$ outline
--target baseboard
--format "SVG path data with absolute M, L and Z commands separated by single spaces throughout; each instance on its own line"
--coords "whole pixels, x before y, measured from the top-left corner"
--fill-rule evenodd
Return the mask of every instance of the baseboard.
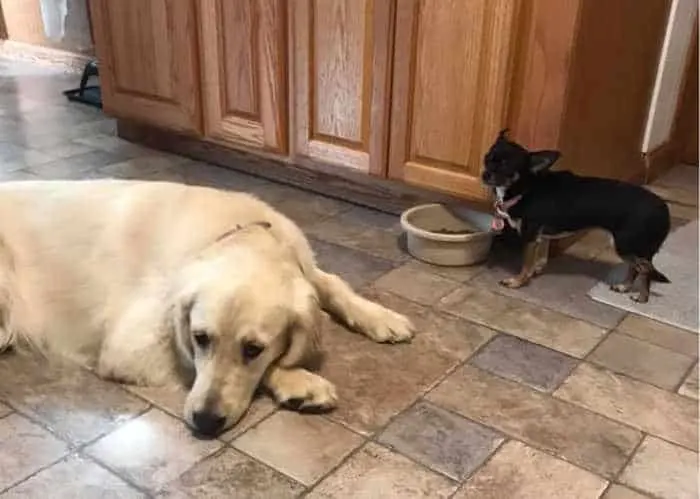
M 117 119 L 117 132 L 119 137 L 157 149 L 174 153 L 280 183 L 397 215 L 406 209 L 421 203 L 435 203 L 454 204 L 485 212 L 491 212 L 491 206 L 412 186 L 399 182 L 353 171 L 342 167 L 314 164 L 298 164 L 272 158 L 262 157 L 252 153 L 237 150 L 198 138 L 123 119 Z
M 642 154 L 646 169 L 644 183 L 648 184 L 661 175 L 672 168 L 677 163 L 677 149 L 674 141 L 669 140 L 648 153 Z

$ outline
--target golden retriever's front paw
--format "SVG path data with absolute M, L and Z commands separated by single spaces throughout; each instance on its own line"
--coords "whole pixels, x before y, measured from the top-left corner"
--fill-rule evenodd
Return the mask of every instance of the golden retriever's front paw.
M 414 327 L 410 320 L 405 316 L 383 307 L 375 304 L 376 308 L 369 323 L 365 327 L 363 332 L 370 338 L 377 342 L 384 343 L 395 343 L 408 342 L 414 337 Z
M 289 375 L 278 381 L 275 385 L 270 387 L 276 400 L 282 407 L 301 412 L 328 412 L 336 407 L 338 398 L 336 389 L 333 383 L 318 375 L 304 370 L 289 371 Z

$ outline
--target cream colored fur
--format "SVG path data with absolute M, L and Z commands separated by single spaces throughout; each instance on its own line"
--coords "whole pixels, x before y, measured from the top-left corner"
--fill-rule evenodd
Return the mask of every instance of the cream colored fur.
M 211 411 L 226 419 L 224 427 L 231 427 L 245 412 L 258 385 L 263 382 L 280 403 L 292 402 L 300 408 L 332 408 L 338 399 L 333 384 L 301 367 L 308 355 L 318 347 L 321 308 L 379 343 L 410 340 L 413 327 L 405 317 L 356 295 L 342 279 L 318 269 L 306 238 L 295 224 L 268 205 L 250 195 L 171 183 L 94 180 L 82 181 L 11 182 L 0 186 L 0 348 L 28 345 L 50 355 L 67 356 L 96 371 L 101 377 L 143 385 L 159 385 L 181 380 L 193 382 L 183 412 L 190 425 L 197 411 Z M 243 344 L 265 347 L 255 359 L 244 357 Z M 205 334 L 210 345 L 200 349 L 192 334 Z

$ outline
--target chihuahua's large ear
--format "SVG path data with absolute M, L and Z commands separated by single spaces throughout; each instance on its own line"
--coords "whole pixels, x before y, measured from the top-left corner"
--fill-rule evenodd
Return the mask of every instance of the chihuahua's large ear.
M 534 173 L 538 173 L 550 169 L 556 161 L 560 158 L 561 154 L 559 151 L 549 150 L 545 150 L 541 151 L 530 152 L 530 170 Z

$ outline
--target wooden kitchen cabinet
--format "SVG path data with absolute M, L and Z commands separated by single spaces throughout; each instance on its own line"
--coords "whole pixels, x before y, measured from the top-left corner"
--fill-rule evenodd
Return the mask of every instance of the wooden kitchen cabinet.
M 475 199 L 484 199 L 486 194 L 480 183 L 480 173 L 484 154 L 499 130 L 506 127 L 508 102 L 513 66 L 512 62 L 519 4 L 519 0 L 398 0 L 397 7 L 392 98 L 389 176 L 416 185 Z
M 386 170 L 391 52 L 394 1 L 389 0 L 295 0 L 289 3 L 292 17 L 293 51 L 294 149 L 294 158 L 305 158 L 383 176 Z
M 200 49 L 202 69 L 202 95 L 204 107 L 204 130 L 207 137 L 232 146 L 241 146 L 281 153 L 287 152 L 287 36 L 286 2 L 282 0 L 200 0 Z
M 352 185 L 358 199 L 377 198 L 376 204 L 409 205 L 420 199 L 437 200 L 446 193 L 485 205 L 489 195 L 480 183 L 483 156 L 500 129 L 511 128 L 511 137 L 530 149 L 561 149 L 563 156 L 556 166 L 582 173 L 640 182 L 648 172 L 639 150 L 671 0 L 397 0 L 90 0 L 105 110 L 120 119 L 119 135 L 202 159 L 328 193 Z M 184 132 L 190 137 L 158 135 L 154 129 Z M 612 18 L 615 30 L 605 25 Z
M 157 125 L 169 129 L 191 133 L 201 131 L 201 117 L 198 66 L 195 0 L 90 0 L 90 9 L 96 49 L 100 65 L 100 81 L 104 110 L 111 115 Z

